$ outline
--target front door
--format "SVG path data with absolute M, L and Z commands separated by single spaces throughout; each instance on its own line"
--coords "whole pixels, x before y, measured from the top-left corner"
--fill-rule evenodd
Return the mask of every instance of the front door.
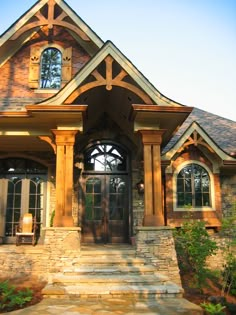
M 87 243 L 122 243 L 127 242 L 128 234 L 128 221 L 129 217 L 128 206 L 128 188 L 126 176 L 116 175 L 97 175 L 93 176 L 88 176 L 85 180 L 84 194 L 85 198 L 85 202 L 83 218 L 83 241 Z
M 85 159 L 85 169 L 90 167 L 90 171 L 84 172 L 82 183 L 83 208 L 82 221 L 82 241 L 86 243 L 124 243 L 128 242 L 129 228 L 129 185 L 127 169 L 126 158 L 120 150 L 113 145 L 103 145 L 96 146 L 90 150 Z M 91 168 L 91 164 L 94 166 Z

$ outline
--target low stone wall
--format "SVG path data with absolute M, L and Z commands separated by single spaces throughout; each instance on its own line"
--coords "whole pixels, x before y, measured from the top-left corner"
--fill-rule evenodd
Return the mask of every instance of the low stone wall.
M 33 247 L 29 248 L 30 244 L 27 248 L 24 244 L 24 246 L 17 247 L 14 245 L 0 245 L 0 263 L 1 267 L 0 276 L 5 278 L 20 277 L 31 275 L 36 276 L 43 279 L 46 279 L 47 271 L 48 256 L 46 255 L 44 250 L 41 245 L 34 248 Z
M 137 227 L 136 244 L 136 248 L 137 254 L 146 258 L 150 260 L 157 268 L 157 272 L 164 275 L 168 276 L 171 280 L 177 284 L 181 285 L 181 281 L 179 271 L 178 263 L 176 253 L 174 240 L 172 230 L 172 228 L 163 226 L 164 227 Z
M 31 275 L 47 281 L 50 273 L 59 272 L 63 270 L 63 268 L 68 267 L 79 261 L 80 255 L 80 236 L 81 228 L 45 228 L 44 230 L 45 236 L 44 245 L 38 245 L 34 247 L 30 245 L 22 245 L 18 246 L 12 245 L 0 245 L 0 262 L 1 266 L 0 277 L 9 277 L 7 278 L 16 277 L 29 276 Z

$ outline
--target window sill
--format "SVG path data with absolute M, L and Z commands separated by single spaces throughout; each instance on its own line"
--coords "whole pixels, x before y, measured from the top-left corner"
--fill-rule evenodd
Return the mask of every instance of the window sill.
M 37 93 L 41 94 L 39 93 L 44 94 L 42 93 L 46 94 L 44 93 L 49 94 L 55 94 L 60 90 L 58 89 L 35 89 L 34 92 Z
M 200 208 L 192 208 L 188 209 L 184 208 L 174 208 L 174 212 L 195 212 L 199 211 L 197 212 L 213 211 L 215 212 L 216 210 L 212 208 L 208 207 L 204 207 Z

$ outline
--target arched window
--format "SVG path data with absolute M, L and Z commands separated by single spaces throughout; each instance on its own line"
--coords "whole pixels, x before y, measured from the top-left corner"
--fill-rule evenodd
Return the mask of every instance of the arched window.
M 90 148 L 85 154 L 85 162 L 84 169 L 87 171 L 111 172 L 124 171 L 128 170 L 127 169 L 127 164 L 126 153 L 119 147 L 115 145 L 111 144 L 99 144 Z
M 62 55 L 61 53 L 58 49 L 51 47 L 44 50 L 41 56 L 40 73 L 40 88 L 53 89 L 59 89 L 61 85 L 62 67 Z
M 208 172 L 205 168 L 198 164 L 192 163 L 182 168 L 179 172 L 177 176 L 177 187 L 176 198 L 177 208 L 189 208 L 187 207 L 196 208 L 200 208 L 208 207 L 206 208 L 212 207 L 211 196 L 211 186 L 210 177 Z

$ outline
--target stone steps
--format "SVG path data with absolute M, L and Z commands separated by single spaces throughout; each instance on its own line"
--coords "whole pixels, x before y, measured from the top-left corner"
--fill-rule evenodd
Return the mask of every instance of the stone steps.
M 203 313 L 201 309 L 182 298 L 183 294 L 183 288 L 172 282 L 166 276 L 160 275 L 154 266 L 150 264 L 143 258 L 137 257 L 135 251 L 129 246 L 120 248 L 116 246 L 105 249 L 94 246 L 90 248 L 83 248 L 79 259 L 70 266 L 63 269 L 63 272 L 51 275 L 48 285 L 42 291 L 44 298 L 53 298 L 63 300 L 85 301 L 102 301 L 109 300 L 114 302 L 121 299 L 125 300 L 138 301 L 148 301 L 157 307 L 161 302 L 165 308 L 164 304 L 168 306 L 168 301 L 179 301 L 175 303 L 181 305 L 181 309 L 177 310 L 179 315 L 187 315 L 191 314 L 202 315 Z M 164 312 L 162 315 L 168 315 Z
M 124 296 L 148 298 L 169 297 L 181 297 L 183 292 L 182 288 L 169 281 L 167 277 L 158 274 L 155 267 L 151 265 L 143 258 L 137 257 L 133 248 L 129 246 L 124 247 L 113 247 L 105 249 L 104 248 L 82 249 L 81 256 L 78 261 L 74 263 L 71 267 L 64 268 L 63 273 L 52 275 L 47 286 L 43 290 L 44 297 L 77 298 L 116 298 Z

